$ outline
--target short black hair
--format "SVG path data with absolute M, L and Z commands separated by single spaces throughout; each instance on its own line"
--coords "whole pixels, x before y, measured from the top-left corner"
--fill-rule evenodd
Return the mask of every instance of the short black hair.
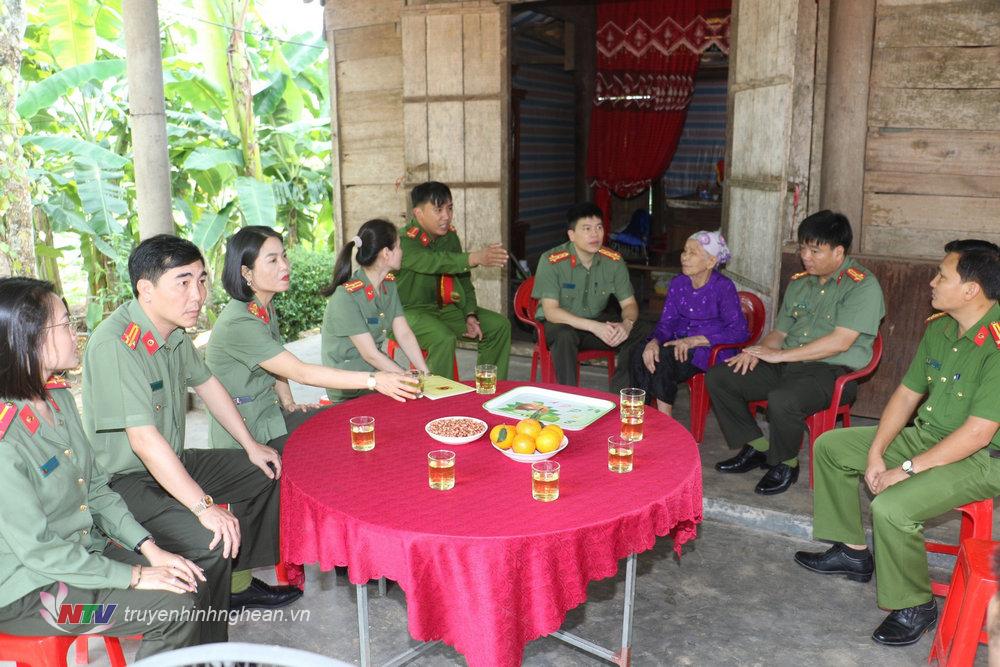
M 583 202 L 572 206 L 567 211 L 566 217 L 568 230 L 574 230 L 579 220 L 586 218 L 595 217 L 603 221 L 603 212 L 597 205 L 592 202 Z
M 259 255 L 262 246 L 268 238 L 276 238 L 281 241 L 282 235 L 270 227 L 253 225 L 242 228 L 230 237 L 227 241 L 222 280 L 225 291 L 234 299 L 244 302 L 250 302 L 254 295 L 253 289 L 248 285 L 242 274 L 242 266 L 252 269 Z
M 45 382 L 39 350 L 52 314 L 52 301 L 50 295 L 55 295 L 54 286 L 50 282 L 24 277 L 0 278 L 0 397 L 9 400 L 22 400 L 42 398 L 45 394 Z
M 853 239 L 853 234 L 850 223 L 845 215 L 827 210 L 821 210 L 805 218 L 799 225 L 797 235 L 798 243 L 813 243 L 829 245 L 831 249 L 842 246 L 845 254 L 850 251 Z
M 144 279 L 155 283 L 166 271 L 198 261 L 205 262 L 200 250 L 190 241 L 168 234 L 160 234 L 142 241 L 132 252 L 128 260 L 128 269 L 134 296 L 138 297 L 138 282 Z
M 411 191 L 410 195 L 412 208 L 416 208 L 427 202 L 431 202 L 435 206 L 444 206 L 449 202 L 453 201 L 452 193 L 449 187 L 443 183 L 435 181 L 428 181 L 414 187 Z
M 964 282 L 974 282 L 979 284 L 987 298 L 994 300 L 1000 299 L 1000 247 L 991 242 L 977 239 L 965 239 L 950 241 L 945 247 L 945 252 L 958 254 L 957 272 Z

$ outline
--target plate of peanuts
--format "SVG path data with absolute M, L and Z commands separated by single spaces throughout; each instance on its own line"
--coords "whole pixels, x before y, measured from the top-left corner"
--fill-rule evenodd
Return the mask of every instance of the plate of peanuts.
M 468 444 L 482 437 L 487 432 L 488 427 L 485 421 L 479 419 L 463 416 L 450 416 L 434 419 L 426 424 L 425 430 L 430 437 L 439 442 L 450 445 L 459 445 Z

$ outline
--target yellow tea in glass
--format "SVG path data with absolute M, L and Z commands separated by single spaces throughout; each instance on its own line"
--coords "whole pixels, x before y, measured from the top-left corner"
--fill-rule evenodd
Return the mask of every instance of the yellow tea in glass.
M 351 438 L 351 445 L 354 450 L 363 452 L 372 450 L 375 446 L 375 421 L 374 417 L 368 416 L 361 416 L 350 418 Z
M 532 496 L 536 501 L 549 502 L 558 499 L 559 491 L 560 463 L 547 460 L 532 463 Z
M 477 394 L 491 395 L 496 392 L 497 374 L 497 366 L 490 364 L 476 365 L 475 372 L 475 376 L 476 390 Z
M 610 471 L 618 473 L 626 473 L 632 471 L 634 462 L 634 441 L 628 440 L 618 436 L 611 436 L 608 440 L 608 467 Z
M 409 382 L 417 387 L 418 391 L 414 398 L 423 398 L 423 387 L 426 374 L 422 371 L 414 369 L 407 371 Z
M 455 484 L 455 453 L 448 450 L 435 450 L 428 453 L 428 478 L 430 488 L 436 490 L 449 490 L 453 488 Z
M 633 388 L 627 388 L 620 391 L 620 417 L 621 425 L 620 434 L 622 439 L 636 441 L 643 439 L 643 430 L 645 399 L 645 390 Z

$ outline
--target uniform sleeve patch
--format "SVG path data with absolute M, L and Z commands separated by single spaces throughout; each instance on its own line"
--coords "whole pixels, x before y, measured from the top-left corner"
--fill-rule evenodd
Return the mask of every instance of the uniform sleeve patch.
M 623 257 L 619 253 L 606 247 L 601 247 L 598 251 L 600 254 L 614 261 L 621 261 Z
M 344 284 L 345 290 L 349 293 L 353 293 L 359 290 L 364 286 L 364 282 L 359 279 L 355 279 Z
M 137 346 L 141 330 L 138 324 L 132 322 L 124 329 L 121 339 L 130 349 L 135 350 Z
M 794 275 L 790 276 L 790 280 L 794 281 L 809 275 L 807 270 L 793 274 Z

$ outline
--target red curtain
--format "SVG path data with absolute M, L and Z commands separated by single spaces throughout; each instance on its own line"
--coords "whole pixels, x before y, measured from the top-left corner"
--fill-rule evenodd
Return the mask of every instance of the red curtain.
M 596 188 L 595 199 L 608 218 L 611 194 L 630 198 L 643 191 L 669 167 L 683 128 L 701 53 L 714 44 L 728 53 L 728 31 L 731 0 L 629 0 L 602 2 L 597 9 L 597 69 L 590 131 L 587 169 L 591 185 Z

